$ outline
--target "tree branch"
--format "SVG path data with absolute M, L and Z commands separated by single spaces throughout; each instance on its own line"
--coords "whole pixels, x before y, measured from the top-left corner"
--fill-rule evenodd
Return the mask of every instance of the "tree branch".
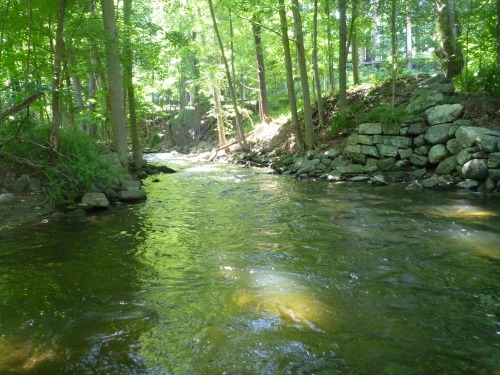
M 39 93 L 34 94 L 19 104 L 0 114 L 0 124 L 5 121 L 8 117 L 20 111 L 24 108 L 27 107 L 37 100 L 41 97 L 42 97 L 44 93 L 42 92 L 37 92 Z

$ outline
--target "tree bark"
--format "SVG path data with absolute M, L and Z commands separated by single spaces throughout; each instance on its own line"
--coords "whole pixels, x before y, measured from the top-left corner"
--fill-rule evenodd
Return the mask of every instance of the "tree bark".
M 278 0 L 279 12 L 284 56 L 285 62 L 286 78 L 289 102 L 291 115 L 291 119 L 294 133 L 297 150 L 300 152 L 304 151 L 305 146 L 299 121 L 296 96 L 293 77 L 293 71 L 288 34 L 288 28 L 284 0 Z
M 114 4 L 114 2 L 109 0 L 101 0 L 101 4 L 104 26 L 106 34 L 106 57 L 108 78 L 111 107 L 111 121 L 113 133 L 112 139 L 115 152 L 117 152 L 120 163 L 124 169 L 128 169 L 127 133 L 125 117 L 124 98 L 124 91 L 121 71 L 118 34 Z
M 215 86 L 213 92 L 214 90 L 214 95 L 215 107 L 217 122 L 218 135 L 219 143 L 219 147 L 221 147 L 225 146 L 227 142 L 226 141 L 224 127 L 224 123 L 222 113 L 222 107 L 220 97 L 220 91 L 219 87 Z
M 357 26 L 353 25 L 354 28 L 352 34 L 352 46 L 351 48 L 352 62 L 353 85 L 357 85 L 360 83 L 359 70 L 359 52 L 358 47 L 357 32 L 356 27 Z
M 324 112 L 322 95 L 321 82 L 319 73 L 318 60 L 317 30 L 318 20 L 318 0 L 314 0 L 314 5 L 313 28 L 313 66 L 315 82 L 317 97 L 318 119 L 319 127 L 322 128 L 324 127 Z
M 406 51 L 407 67 L 408 71 L 413 69 L 413 45 L 412 38 L 413 40 L 412 29 L 412 18 L 410 5 L 408 0 L 406 6 Z
M 58 132 L 62 123 L 61 92 L 61 85 L 62 63 L 64 48 L 63 32 L 66 4 L 66 0 L 59 0 L 58 5 L 57 23 L 56 34 L 56 38 L 53 67 L 52 72 L 52 101 L 51 105 L 52 109 L 52 117 L 49 140 L 51 147 L 50 161 L 55 164 L 56 160 L 56 155 L 58 144 Z
M 29 97 L 19 104 L 0 114 L 0 124 L 5 121 L 8 117 L 15 114 L 24 108 L 28 107 L 29 105 L 43 96 L 43 93 L 39 92 Z
M 303 38 L 302 23 L 298 0 L 292 0 L 292 12 L 294 20 L 294 26 L 296 38 L 298 59 L 302 92 L 303 96 L 304 117 L 305 131 L 306 145 L 307 149 L 312 150 L 315 146 L 314 126 L 312 116 L 312 108 L 309 87 L 307 68 Z
M 125 39 L 124 51 L 125 71 L 125 78 L 127 90 L 128 107 L 132 144 L 133 165 L 136 171 L 142 171 L 143 163 L 143 154 L 139 139 L 138 125 L 137 122 L 135 98 L 135 94 L 133 82 L 133 56 L 130 31 L 132 27 L 131 17 L 133 0 L 123 0 L 123 17 L 124 23 L 127 29 L 127 36 Z
M 459 39 L 461 32 L 455 0 L 438 0 L 436 4 L 437 6 L 439 27 L 441 43 L 440 47 L 436 52 L 437 56 L 440 58 L 443 71 L 446 77 L 451 78 L 458 76 L 462 71 L 464 64 L 461 46 L 460 47 Z
M 395 102 L 396 85 L 397 73 L 398 62 L 397 61 L 397 46 L 396 23 L 396 0 L 391 0 L 391 19 L 390 23 L 391 29 L 391 61 L 392 83 L 392 96 L 391 105 L 393 114 L 394 114 Z
M 331 93 L 336 90 L 335 83 L 335 77 L 333 59 L 333 46 L 332 33 L 330 19 L 331 17 L 329 3 L 330 5 L 330 1 L 325 1 L 325 11 L 327 19 L 327 35 L 328 57 L 328 75 L 329 89 Z
M 496 13 L 497 17 L 496 22 L 496 39 L 497 57 L 497 62 L 500 68 L 500 0 L 496 0 Z
M 219 46 L 221 53 L 221 57 L 223 61 L 225 68 L 226 75 L 234 109 L 235 113 L 236 128 L 238 135 L 241 147 L 244 151 L 248 151 L 249 149 L 243 129 L 241 121 L 241 117 L 238 109 L 237 102 L 236 94 L 231 75 L 228 62 L 226 58 L 224 53 L 224 49 L 218 28 L 214 10 L 212 0 L 208 0 L 215 33 Z
M 346 70 L 347 64 L 347 46 L 346 15 L 346 0 L 339 0 L 339 103 L 339 111 L 341 115 L 345 115 L 347 108 L 347 74 Z
M 265 64 L 262 45 L 260 20 L 256 19 L 255 22 L 252 22 L 252 28 L 254 39 L 256 51 L 256 56 L 258 72 L 258 76 L 260 96 L 261 120 L 267 123 L 271 122 L 270 112 L 269 114 L 268 98 L 266 81 L 266 77 Z

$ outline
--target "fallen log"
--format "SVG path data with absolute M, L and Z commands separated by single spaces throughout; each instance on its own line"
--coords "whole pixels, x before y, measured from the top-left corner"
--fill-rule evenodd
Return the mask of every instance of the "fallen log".
M 38 92 L 29 97 L 19 104 L 9 109 L 1 114 L 0 115 L 0 124 L 5 121 L 8 117 L 15 114 L 20 111 L 24 108 L 27 107 L 44 95 L 44 93 L 42 92 Z

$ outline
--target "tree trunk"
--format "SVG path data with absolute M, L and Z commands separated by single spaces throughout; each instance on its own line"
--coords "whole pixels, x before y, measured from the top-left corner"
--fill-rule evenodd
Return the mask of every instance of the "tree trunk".
M 496 23 L 496 39 L 497 57 L 497 62 L 500 67 L 500 0 L 497 0 L 496 3 L 496 12 L 497 16 Z
M 396 23 L 396 0 L 391 0 L 391 18 L 390 22 L 391 30 L 391 61 L 392 83 L 392 98 L 391 105 L 393 114 L 394 114 L 395 102 L 396 85 L 397 73 L 397 68 L 398 64 L 397 59 L 397 46 Z
M 339 111 L 341 115 L 345 115 L 347 108 L 347 74 L 346 70 L 347 64 L 347 43 L 346 20 L 346 0 L 339 0 L 339 103 Z
M 267 123 L 271 122 L 271 118 L 269 113 L 268 98 L 266 80 L 265 64 L 262 45 L 260 20 L 255 20 L 255 22 L 252 22 L 252 28 L 254 39 L 256 51 L 256 56 L 258 72 L 258 76 L 260 96 L 261 120 Z
M 412 37 L 413 39 L 412 32 L 412 18 L 410 6 L 408 1 L 407 0 L 406 9 L 406 49 L 407 69 L 412 71 L 413 67 L 413 46 Z
M 279 11 L 281 30 L 283 47 L 284 51 L 283 51 L 285 62 L 286 77 L 291 118 L 297 149 L 301 153 L 304 149 L 304 142 L 300 126 L 297 108 L 297 103 L 294 85 L 292 61 L 288 36 L 288 28 L 284 0 L 278 0 Z
M 321 82 L 319 73 L 318 60 L 317 32 L 318 16 L 318 0 L 314 0 L 314 5 L 313 28 L 313 66 L 317 98 L 318 117 L 319 127 L 322 128 L 324 127 L 324 112 L 322 95 Z
M 220 35 L 217 25 L 213 4 L 212 0 L 208 0 L 212 19 L 213 23 L 214 29 L 221 53 L 221 57 L 223 61 L 225 67 L 226 75 L 234 109 L 235 113 L 236 127 L 241 147 L 244 151 L 248 151 L 249 149 L 243 129 L 240 114 L 238 109 L 237 102 L 236 94 L 228 63 L 224 53 L 224 49 Z
M 440 48 L 436 51 L 436 55 L 440 58 L 443 71 L 446 77 L 451 78 L 458 76 L 461 72 L 464 66 L 462 51 L 459 41 L 459 39 L 461 32 L 455 0 L 438 0 L 437 2 L 438 18 L 441 44 Z
M 106 36 L 106 57 L 110 99 L 111 103 L 111 121 L 113 133 L 113 144 L 115 152 L 117 152 L 120 163 L 124 169 L 128 169 L 127 133 L 125 117 L 123 80 L 122 82 L 120 59 L 118 33 L 115 13 L 114 2 L 109 0 L 101 0 L 101 5 Z
M 312 116 L 312 110 L 306 61 L 303 37 L 302 24 L 298 0 L 292 0 L 292 12 L 294 20 L 294 27 L 296 36 L 297 50 L 301 84 L 303 96 L 304 117 L 306 142 L 306 147 L 310 150 L 314 149 L 315 144 L 314 133 L 314 126 Z
M 222 147 L 226 145 L 226 141 L 224 127 L 224 123 L 222 113 L 222 107 L 220 97 L 220 90 L 218 86 L 214 87 L 214 95 L 215 107 L 217 122 L 218 135 L 219 143 L 219 147 Z
M 372 62 L 376 60 L 376 52 L 379 48 L 379 30 L 378 21 L 379 23 L 378 14 L 378 5 L 379 0 L 373 0 L 373 9 L 372 18 L 373 22 L 371 32 L 371 46 L 368 50 L 367 48 L 366 59 L 368 62 Z
M 351 49 L 352 49 L 351 53 L 352 57 L 352 63 L 353 83 L 354 85 L 358 85 L 360 83 L 359 72 L 359 57 L 358 48 L 357 33 L 356 26 L 353 22 L 352 41 L 352 45 Z
M 66 0 L 59 0 L 58 5 L 56 36 L 52 79 L 52 118 L 49 139 L 52 151 L 50 157 L 50 161 L 55 164 L 56 160 L 56 155 L 58 144 L 58 132 L 62 122 L 61 93 L 61 82 L 62 66 L 63 52 L 64 54 L 63 35 L 64 23 L 66 4 Z
M 325 11 L 327 18 L 327 36 L 328 58 L 328 75 L 329 89 L 331 93 L 336 90 L 335 83 L 335 77 L 333 59 L 333 45 L 331 25 L 330 21 L 331 17 L 329 5 L 330 1 L 325 1 Z
M 125 71 L 125 78 L 127 90 L 127 94 L 132 146 L 133 163 L 136 171 L 142 171 L 143 163 L 143 154 L 139 139 L 138 126 L 137 121 L 135 99 L 135 94 L 133 82 L 133 74 L 132 70 L 133 64 L 133 55 L 132 46 L 130 42 L 131 38 L 130 32 L 132 27 L 131 18 L 133 0 L 123 0 L 123 20 L 126 27 L 127 36 L 125 39 L 124 51 Z

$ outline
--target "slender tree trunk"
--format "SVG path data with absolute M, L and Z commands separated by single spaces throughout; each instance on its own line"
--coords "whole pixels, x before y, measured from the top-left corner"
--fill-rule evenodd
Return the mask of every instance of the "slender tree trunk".
M 413 36 L 412 31 L 412 18 L 410 5 L 408 0 L 406 6 L 406 49 L 407 69 L 412 71 L 413 67 L 413 44 L 412 40 Z
M 132 144 L 133 165 L 136 171 L 142 171 L 143 163 L 143 154 L 139 139 L 138 125 L 137 122 L 135 98 L 135 94 L 133 82 L 133 52 L 131 42 L 131 35 L 132 21 L 131 23 L 132 6 L 133 0 L 123 0 L 123 20 L 127 30 L 127 36 L 125 39 L 124 49 L 125 73 L 125 79 L 127 90 L 128 107 Z
M 314 0 L 314 5 L 313 28 L 313 66 L 317 98 L 318 117 L 319 127 L 322 128 L 324 127 L 324 112 L 322 95 L 320 75 L 319 76 L 318 57 L 317 29 L 318 21 L 318 0 Z
M 235 84 L 236 86 L 236 72 L 235 67 L 234 44 L 234 30 L 233 26 L 232 13 L 231 9 L 229 9 L 229 14 L 230 36 L 230 55 L 231 69 L 232 77 L 234 78 Z M 243 77 L 240 82 L 240 105 L 242 109 L 245 106 L 244 99 L 243 92 L 244 88 Z
M 331 93 L 336 90 L 335 83 L 335 77 L 333 59 L 333 45 L 331 25 L 330 1 L 325 1 L 325 10 L 327 21 L 327 36 L 328 58 L 328 75 L 329 89 Z
M 346 0 L 339 0 L 339 103 L 339 111 L 341 115 L 345 115 L 347 108 L 347 74 L 346 70 L 347 64 L 347 46 L 346 15 Z
M 247 144 L 243 128 L 241 121 L 241 117 L 238 108 L 237 103 L 237 99 L 235 90 L 228 63 L 224 53 L 224 49 L 223 45 L 217 25 L 213 4 L 212 0 L 208 0 L 215 33 L 219 46 L 221 53 L 221 57 L 223 61 L 225 67 L 226 75 L 234 109 L 235 112 L 236 128 L 239 138 L 240 145 L 244 151 L 250 150 Z
M 124 99 L 124 91 L 121 71 L 118 34 L 114 4 L 114 2 L 109 0 L 101 0 L 101 5 L 106 36 L 106 56 L 107 68 L 111 106 L 111 121 L 113 133 L 113 143 L 114 149 L 117 153 L 121 165 L 124 169 L 128 169 L 127 133 L 125 116 Z
M 297 150 L 300 152 L 304 151 L 305 147 L 298 115 L 296 95 L 294 86 L 292 61 L 288 35 L 288 28 L 285 7 L 284 0 L 278 0 L 279 12 L 284 56 L 285 62 L 286 78 L 291 117 L 292 124 L 296 143 Z
M 68 62 L 68 52 L 66 48 L 66 44 L 64 42 L 63 49 L 64 47 L 63 58 L 63 71 L 65 82 L 65 86 L 69 89 L 72 85 L 69 71 Z M 67 113 L 72 128 L 76 128 L 75 111 L 75 105 L 73 96 L 69 96 L 65 99 L 67 106 Z
M 461 73 L 464 65 L 462 51 L 459 40 L 461 32 L 455 0 L 438 0 L 437 4 L 439 27 L 441 43 L 441 47 L 435 52 L 441 60 L 441 65 L 446 77 L 453 78 Z
M 500 67 L 500 0 L 497 0 L 496 3 L 496 13 L 497 17 L 496 22 L 496 39 L 497 57 L 497 62 Z
M 393 114 L 394 114 L 396 86 L 397 72 L 398 63 L 397 58 L 397 46 L 396 23 L 396 0 L 391 0 L 391 22 L 390 20 L 391 28 L 391 61 L 392 83 L 392 102 L 391 100 Z
M 269 114 L 268 98 L 266 80 L 266 75 L 264 58 L 262 45 L 260 20 L 256 19 L 252 24 L 252 28 L 254 39 L 256 51 L 256 56 L 258 72 L 258 76 L 260 96 L 260 106 L 262 114 L 261 120 L 267 123 L 271 122 L 270 112 Z
M 373 0 L 372 11 L 373 11 L 372 16 L 373 22 L 371 32 L 371 46 L 368 50 L 367 48 L 366 59 L 369 63 L 375 61 L 377 56 L 376 53 L 379 47 L 379 28 L 378 21 L 379 23 L 378 12 L 378 6 L 379 0 Z
M 32 0 L 29 0 L 28 3 L 29 24 L 28 37 L 27 49 L 26 62 L 25 84 L 25 90 L 28 86 L 30 73 L 31 65 L 30 67 L 31 61 L 31 54 L 32 26 L 32 18 L 33 20 L 32 14 L 33 16 L 32 7 Z M 27 107 L 27 110 L 29 110 L 29 107 Z
M 213 90 L 214 92 L 215 110 L 216 112 L 217 124 L 219 143 L 219 147 L 222 147 L 226 145 L 226 141 L 224 127 L 224 123 L 222 113 L 222 108 L 220 96 L 220 91 L 219 87 L 215 86 Z
M 315 148 L 314 126 L 312 116 L 312 108 L 310 96 L 307 68 L 303 38 L 302 23 L 298 0 L 292 0 L 292 12 L 294 20 L 294 27 L 297 41 L 297 51 L 303 99 L 304 115 L 305 131 L 306 145 L 307 149 L 311 150 Z
M 359 52 L 358 47 L 357 32 L 356 27 L 357 26 L 353 25 L 354 29 L 353 28 L 352 43 L 352 49 L 351 53 L 352 57 L 352 64 L 353 84 L 357 86 L 360 82 L 359 73 Z
M 56 153 L 58 145 L 58 132 L 62 122 L 61 95 L 61 82 L 62 66 L 63 52 L 64 54 L 63 37 L 64 23 L 66 4 L 66 0 L 59 0 L 58 5 L 56 36 L 52 79 L 52 119 L 49 138 L 52 151 L 50 157 L 52 163 L 56 163 Z

